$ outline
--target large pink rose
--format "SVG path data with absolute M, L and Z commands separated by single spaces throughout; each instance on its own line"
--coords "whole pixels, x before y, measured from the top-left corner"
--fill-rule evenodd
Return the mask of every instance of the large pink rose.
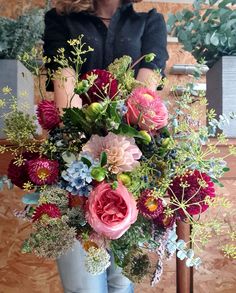
M 127 110 L 126 118 L 128 123 L 134 125 L 138 125 L 142 130 L 146 130 L 150 132 L 154 132 L 159 129 L 167 125 L 168 113 L 166 108 L 160 97 L 153 91 L 147 88 L 136 88 L 131 94 L 127 101 L 128 112 Z
M 138 213 L 136 206 L 136 202 L 132 195 L 128 191 L 124 185 L 119 181 L 117 189 L 112 189 L 109 183 L 102 182 L 90 193 L 89 198 L 87 204 L 87 208 L 86 217 L 88 222 L 91 226 L 96 232 L 105 236 L 111 239 L 117 239 L 120 237 L 129 229 L 130 225 L 136 221 Z

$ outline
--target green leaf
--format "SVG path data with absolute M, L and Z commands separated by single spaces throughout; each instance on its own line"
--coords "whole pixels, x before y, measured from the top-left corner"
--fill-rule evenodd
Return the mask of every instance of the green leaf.
M 223 171 L 226 172 L 230 171 L 230 168 L 226 167 L 225 168 L 224 166 Z
M 100 163 L 101 167 L 105 166 L 107 163 L 107 156 L 106 152 L 102 152 L 100 156 Z
M 214 32 L 211 37 L 210 40 L 211 44 L 215 45 L 213 46 L 218 46 L 219 44 L 219 40 L 218 36 L 216 32 Z
M 126 124 L 122 123 L 121 123 L 119 127 L 115 132 L 116 134 L 125 135 L 131 137 L 135 137 L 143 139 L 143 137 L 144 136 L 140 135 L 139 131 L 138 131 L 134 128 Z
M 81 157 L 81 161 L 86 165 L 89 167 L 91 167 L 92 163 L 91 164 L 90 160 L 85 157 Z

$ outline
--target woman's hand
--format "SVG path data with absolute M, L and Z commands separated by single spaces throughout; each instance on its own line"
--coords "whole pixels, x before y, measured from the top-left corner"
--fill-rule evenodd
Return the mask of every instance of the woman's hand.
M 71 107 L 76 107 L 81 108 L 82 106 L 82 101 L 79 95 L 74 93 L 75 81 L 76 83 L 75 76 L 75 72 L 73 69 L 69 68 L 65 68 L 61 70 L 61 75 L 60 79 L 53 80 L 54 88 L 54 100 L 57 106 L 60 110 L 64 108 Z
M 137 80 L 144 83 L 150 89 L 154 91 L 156 91 L 157 87 L 160 82 L 157 77 L 158 77 L 158 74 L 151 69 L 147 68 L 142 68 L 138 70 Z

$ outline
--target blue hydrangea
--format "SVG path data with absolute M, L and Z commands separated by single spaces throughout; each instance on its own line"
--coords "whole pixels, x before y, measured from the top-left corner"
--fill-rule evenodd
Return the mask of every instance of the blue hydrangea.
M 89 167 L 84 163 L 80 161 L 73 161 L 69 166 L 67 169 L 62 172 L 62 178 L 66 181 L 68 182 L 65 187 L 67 191 L 74 195 L 87 196 L 90 192 L 92 188 L 93 187 L 89 184 L 92 182 L 91 171 L 92 166 Z
M 123 116 L 127 113 L 128 109 L 126 105 L 124 103 L 126 102 L 123 100 L 119 100 L 121 101 L 118 101 L 116 108 L 116 109 L 119 113 L 122 117 Z

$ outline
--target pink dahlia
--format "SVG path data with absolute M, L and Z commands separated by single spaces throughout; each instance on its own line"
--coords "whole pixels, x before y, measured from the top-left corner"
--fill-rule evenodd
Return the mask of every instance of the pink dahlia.
M 44 215 L 46 215 L 51 218 L 59 218 L 61 217 L 61 213 L 59 209 L 56 204 L 44 203 L 46 204 L 39 205 L 35 210 L 32 216 L 33 223 L 34 222 L 41 219 L 40 218 Z
M 44 158 L 39 158 L 34 160 L 30 160 L 28 163 L 28 168 L 29 176 L 32 182 L 38 185 L 49 184 L 49 185 L 54 183 L 57 181 L 59 172 L 59 165 L 57 161 Z
M 91 103 L 96 102 L 102 100 L 107 97 L 111 98 L 110 99 L 114 98 L 117 93 L 118 87 L 118 83 L 111 73 L 105 70 L 98 69 L 94 69 L 81 76 L 81 79 L 88 79 L 88 77 L 92 75 L 96 75 L 98 76 L 93 85 L 89 90 L 88 92 L 89 98 L 90 96 Z M 81 95 L 83 100 L 87 102 L 88 104 L 88 98 L 87 100 L 86 96 Z
M 122 172 L 131 171 L 139 164 L 138 160 L 141 158 L 142 154 L 135 142 L 134 138 L 130 138 L 125 136 L 115 134 L 110 132 L 107 136 L 103 137 L 96 135 L 92 135 L 90 139 L 83 148 L 83 151 L 90 154 L 94 159 L 99 159 L 102 152 L 106 152 L 107 156 L 108 163 L 108 167 L 111 172 L 117 174 Z
M 58 126 L 61 121 L 59 111 L 54 101 L 49 101 L 43 100 L 38 104 L 37 111 L 37 115 L 39 123 L 42 127 L 43 129 L 50 130 Z
M 87 220 L 90 225 L 97 233 L 102 235 L 110 239 L 117 239 L 121 237 L 137 219 L 138 211 L 136 207 L 136 202 L 132 195 L 128 191 L 124 185 L 119 181 L 118 186 L 115 190 L 111 188 L 110 184 L 103 182 L 93 189 L 89 196 L 87 204 L 87 209 L 86 216 Z
M 169 192 L 172 204 L 174 209 L 177 209 L 177 214 L 183 217 L 186 217 L 184 210 L 185 210 L 191 215 L 199 214 L 205 211 L 209 207 L 205 200 L 206 196 L 211 198 L 215 197 L 215 191 L 214 184 L 211 179 L 207 174 L 199 172 L 197 169 L 193 171 L 188 171 L 185 175 L 181 176 L 175 177 L 170 187 Z M 178 206 L 184 204 L 185 209 Z
M 145 217 L 150 219 L 154 219 L 158 217 L 163 211 L 164 207 L 163 206 L 163 201 L 159 198 L 155 198 L 157 197 L 153 196 L 153 191 L 151 190 L 145 189 L 141 194 L 139 199 L 137 203 L 137 207 L 140 213 Z
M 25 160 L 22 165 L 18 166 L 14 163 L 15 161 L 15 159 L 11 160 L 8 167 L 8 178 L 11 179 L 12 183 L 22 189 L 24 184 L 30 181 L 30 178 L 28 172 L 28 163 L 27 165 L 28 160 L 34 159 L 39 157 L 39 153 L 24 152 L 22 155 L 23 159 Z
M 128 123 L 134 125 L 139 125 L 140 129 L 145 130 L 150 132 L 154 132 L 157 130 L 162 128 L 167 125 L 168 117 L 168 113 L 166 108 L 160 97 L 157 94 L 157 93 L 147 88 L 140 87 L 142 88 L 137 88 L 133 90 L 127 101 L 127 106 L 128 110 L 126 114 L 126 118 Z

